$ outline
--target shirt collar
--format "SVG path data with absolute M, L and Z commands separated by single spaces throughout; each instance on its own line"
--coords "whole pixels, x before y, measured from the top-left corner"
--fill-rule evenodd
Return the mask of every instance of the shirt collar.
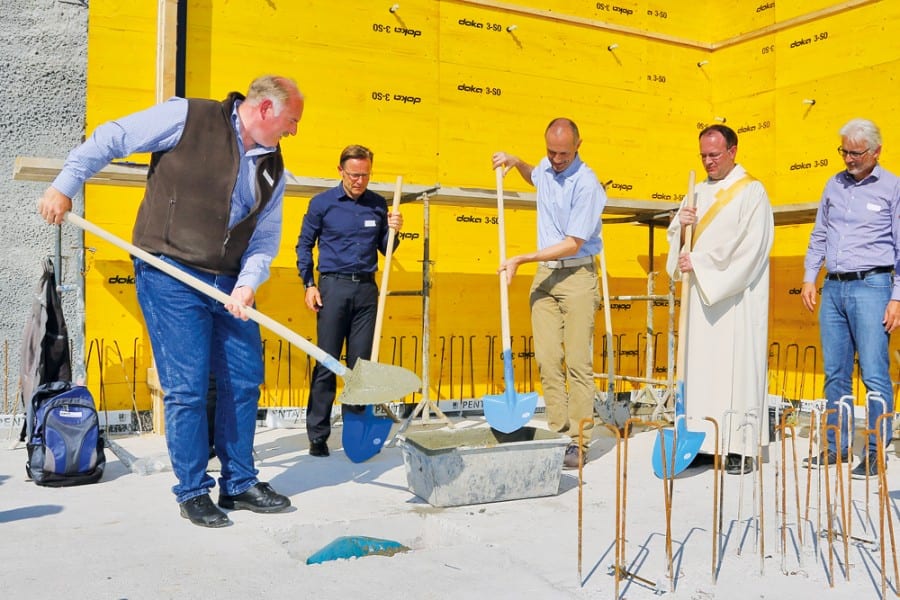
M 355 202 L 361 200 L 365 196 L 368 191 L 368 189 L 363 192 L 359 199 L 355 200 L 351 198 L 344 188 L 342 181 L 337 184 L 333 189 L 334 197 L 339 201 L 346 201 Z
M 876 181 L 881 179 L 883 170 L 879 163 L 876 164 L 871 173 L 867 177 L 860 181 L 857 181 L 846 169 L 840 173 L 840 175 L 846 183 L 853 185 L 859 185 L 870 180 Z
M 243 146 L 243 141 L 241 135 L 241 123 L 238 112 L 238 108 L 243 101 L 237 98 L 234 103 L 231 115 L 232 124 L 238 140 L 239 147 L 242 153 L 247 156 L 257 156 L 275 152 L 278 148 L 257 145 L 247 151 Z
M 575 173 L 581 166 L 582 162 L 578 153 L 577 152 L 574 158 L 568 167 L 561 172 L 556 172 L 548 160 L 547 172 L 556 178 L 565 178 Z

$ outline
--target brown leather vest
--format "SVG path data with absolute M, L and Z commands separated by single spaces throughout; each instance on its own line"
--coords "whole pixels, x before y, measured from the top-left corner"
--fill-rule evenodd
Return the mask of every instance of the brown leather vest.
M 233 91 L 223 102 L 201 99 L 189 99 L 185 126 L 180 140 L 171 150 L 152 153 L 144 199 L 139 208 L 133 231 L 133 244 L 151 253 L 165 255 L 193 267 L 218 274 L 237 275 L 260 211 L 268 204 L 284 170 L 280 146 L 276 152 L 259 157 L 256 164 L 255 203 L 250 212 L 229 230 L 228 226 L 232 193 L 237 179 L 240 158 L 237 136 L 232 125 L 231 115 L 235 101 L 245 97 Z

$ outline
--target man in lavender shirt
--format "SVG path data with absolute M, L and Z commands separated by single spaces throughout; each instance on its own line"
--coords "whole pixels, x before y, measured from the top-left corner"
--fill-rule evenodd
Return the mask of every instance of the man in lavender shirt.
M 879 128 L 867 119 L 853 119 L 841 128 L 839 152 L 847 168 L 829 179 L 824 190 L 804 262 L 804 281 L 801 293 L 802 304 L 812 313 L 816 304 L 816 277 L 824 261 L 827 272 L 823 286 L 819 319 L 824 362 L 827 409 L 835 409 L 827 417 L 828 426 L 841 426 L 841 447 L 837 449 L 835 429 L 827 430 L 827 446 L 808 465 L 835 464 L 839 451 L 842 461 L 850 460 L 848 444 L 854 432 L 853 417 L 840 403 L 840 399 L 851 394 L 854 355 L 858 355 L 861 376 L 868 393 L 868 429 L 874 431 L 878 417 L 886 412 L 893 412 L 893 393 L 889 370 L 889 336 L 900 324 L 900 178 L 878 165 L 882 144 Z M 879 433 L 869 435 L 858 466 L 852 472 L 853 477 L 860 478 L 876 474 L 877 452 L 880 443 L 886 445 L 891 441 L 892 425 L 890 418 L 884 418 Z

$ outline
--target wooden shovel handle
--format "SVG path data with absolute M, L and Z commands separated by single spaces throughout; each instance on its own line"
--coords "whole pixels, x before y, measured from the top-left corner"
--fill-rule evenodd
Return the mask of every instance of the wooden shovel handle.
M 370 355 L 370 361 L 377 362 L 380 348 L 381 333 L 386 302 L 393 249 L 396 233 L 396 229 L 390 228 L 388 234 L 387 244 L 378 301 L 372 348 Z M 398 176 L 396 181 L 391 212 L 398 212 L 402 193 L 402 176 Z M 401 421 L 386 403 L 379 406 L 391 420 L 396 423 Z
M 611 317 L 610 296 L 608 284 L 608 278 L 605 257 L 605 242 L 604 246 L 600 253 L 601 283 L 603 296 L 605 327 L 606 332 L 605 336 L 607 348 L 607 363 L 608 369 L 607 392 L 607 399 L 611 401 L 613 398 L 615 390 L 614 357 L 614 350 L 613 335 Z
M 505 262 L 506 258 L 503 181 L 505 172 L 502 166 L 495 168 L 496 178 L 497 208 L 498 212 L 497 218 L 498 236 L 498 253 L 500 265 Z M 511 349 L 511 339 L 509 312 L 508 281 L 506 270 L 499 273 L 501 314 L 501 340 L 503 353 Z
M 380 348 L 381 331 L 383 324 L 383 319 L 387 293 L 394 242 L 397 231 L 390 227 L 388 234 L 387 245 L 378 300 L 372 350 L 370 356 L 370 361 L 377 362 Z M 398 212 L 402 193 L 402 176 L 398 176 L 396 181 L 391 212 Z
M 684 380 L 684 368 L 686 348 L 686 331 L 690 294 L 691 272 L 682 274 L 682 282 L 678 328 L 678 341 L 676 355 L 676 374 L 679 379 Z M 692 208 L 696 207 L 695 186 L 695 172 L 691 170 L 689 176 L 688 194 L 686 206 Z M 684 241 L 681 249 L 690 251 L 692 245 L 693 225 L 685 226 Z
M 71 212 L 66 212 L 65 220 L 101 238 L 173 277 L 188 286 L 224 304 L 231 304 L 234 300 L 227 294 L 147 252 L 129 243 Z M 275 320 L 251 307 L 243 307 L 244 314 L 257 323 L 282 337 L 314 358 L 338 376 L 345 376 L 349 370 L 339 361 L 314 344 Z

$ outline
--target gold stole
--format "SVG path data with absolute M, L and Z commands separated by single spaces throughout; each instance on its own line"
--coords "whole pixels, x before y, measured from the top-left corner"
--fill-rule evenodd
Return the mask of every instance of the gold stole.
M 715 195 L 716 201 L 704 215 L 696 225 L 692 240 L 691 249 L 695 245 L 696 241 L 709 224 L 721 210 L 725 208 L 744 188 L 756 179 L 746 173 L 742 178 L 737 181 L 728 188 L 719 190 Z

